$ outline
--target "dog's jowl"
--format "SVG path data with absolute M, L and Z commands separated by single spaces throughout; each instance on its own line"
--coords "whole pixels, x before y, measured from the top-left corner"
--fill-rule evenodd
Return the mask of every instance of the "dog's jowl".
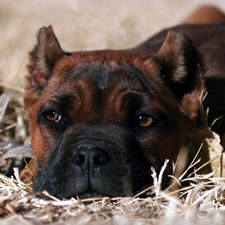
M 32 136 L 32 145 L 35 156 L 37 174 L 33 184 L 34 191 L 40 192 L 46 190 L 51 194 L 60 198 L 68 198 L 74 196 L 84 197 L 103 196 L 130 196 L 144 189 L 152 184 L 151 167 L 155 168 L 158 173 L 165 160 L 170 160 L 165 172 L 162 186 L 166 187 L 168 183 L 168 176 L 172 171 L 172 164 L 176 161 L 179 150 L 184 143 L 186 136 L 197 126 L 200 106 L 199 97 L 204 87 L 208 90 L 208 95 L 205 102 L 205 106 L 210 108 L 209 123 L 218 117 L 225 115 L 225 24 L 214 24 L 210 25 L 182 25 L 165 30 L 157 34 L 142 44 L 132 49 L 122 50 L 111 50 L 72 52 L 65 52 L 61 47 L 51 27 L 42 27 L 38 34 L 38 43 L 30 55 L 29 72 L 25 95 L 25 109 L 29 114 Z M 220 134 L 224 133 L 223 118 L 213 128 Z

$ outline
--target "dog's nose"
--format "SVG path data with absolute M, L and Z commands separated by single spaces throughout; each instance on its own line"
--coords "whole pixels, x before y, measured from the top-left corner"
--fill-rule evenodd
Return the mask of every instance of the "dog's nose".
M 110 157 L 108 153 L 105 150 L 98 147 L 94 147 L 90 148 L 86 147 L 81 147 L 77 149 L 74 159 L 75 159 L 75 164 L 81 167 L 83 167 L 87 169 L 100 167 L 106 164 L 110 161 Z

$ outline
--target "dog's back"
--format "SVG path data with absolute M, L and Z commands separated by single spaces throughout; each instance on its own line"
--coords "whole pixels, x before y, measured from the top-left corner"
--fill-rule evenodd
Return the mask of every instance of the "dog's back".
M 225 16 L 223 12 L 216 7 L 214 6 L 208 5 L 205 5 L 201 6 L 194 11 L 188 16 L 187 16 L 183 22 L 183 23 L 188 24 L 203 24 L 216 23 L 225 22 Z

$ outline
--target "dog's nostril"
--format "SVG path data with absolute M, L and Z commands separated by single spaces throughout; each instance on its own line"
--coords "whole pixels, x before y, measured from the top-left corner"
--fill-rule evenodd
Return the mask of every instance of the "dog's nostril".
M 84 147 L 80 147 L 76 152 L 74 156 L 74 160 L 75 164 L 84 167 L 98 167 L 103 165 L 109 162 L 110 161 L 110 157 L 108 153 L 104 150 L 100 148 L 96 147 L 90 148 Z
M 101 156 L 95 156 L 93 159 L 93 164 L 97 166 L 102 165 L 100 164 L 104 164 L 104 163 Z
M 92 160 L 93 165 L 98 166 L 104 165 L 105 164 L 109 162 L 110 161 L 110 157 L 109 156 L 104 150 L 99 150 L 102 152 L 94 152 L 92 158 L 89 159 Z
M 84 156 L 81 154 L 77 154 L 75 158 L 75 163 L 80 165 L 85 163 L 85 156 Z

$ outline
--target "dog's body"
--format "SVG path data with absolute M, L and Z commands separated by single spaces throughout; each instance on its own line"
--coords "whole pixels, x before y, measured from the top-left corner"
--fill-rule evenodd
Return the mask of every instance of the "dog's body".
M 211 5 L 202 5 L 191 13 L 183 22 L 183 23 L 188 24 L 201 24 L 218 23 L 225 22 L 225 14 L 216 7 Z
M 32 144 L 37 162 L 37 176 L 34 182 L 34 191 L 41 191 L 45 190 L 58 197 L 69 197 L 77 195 L 84 197 L 104 195 L 113 196 L 125 196 L 133 194 L 152 184 L 150 169 L 153 165 L 158 173 L 166 158 L 171 160 L 164 174 L 172 173 L 172 162 L 176 161 L 179 150 L 183 144 L 187 135 L 198 125 L 198 119 L 200 103 L 199 97 L 205 86 L 209 92 L 204 105 L 210 108 L 209 118 L 211 122 L 218 117 L 225 115 L 225 29 L 225 24 L 215 24 L 213 25 L 182 25 L 165 30 L 154 36 L 142 44 L 132 49 L 124 50 L 110 50 L 67 53 L 62 50 L 55 36 L 51 27 L 40 29 L 38 37 L 38 44 L 32 52 L 25 98 L 25 108 L 30 116 L 32 135 Z M 221 136 L 224 132 L 223 119 L 214 125 L 216 130 Z M 168 185 L 165 175 L 164 186 Z

